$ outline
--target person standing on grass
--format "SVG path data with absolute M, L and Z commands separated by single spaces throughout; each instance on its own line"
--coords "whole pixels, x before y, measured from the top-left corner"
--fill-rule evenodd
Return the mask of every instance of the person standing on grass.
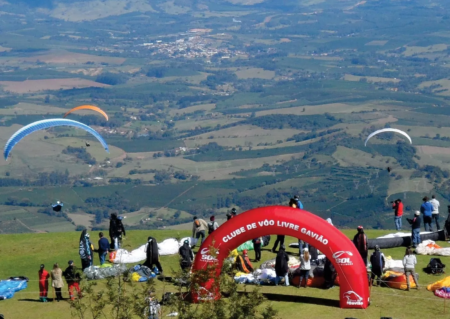
M 423 199 L 423 203 L 420 208 L 420 211 L 423 215 L 423 219 L 425 231 L 430 231 L 431 233 L 432 229 L 431 223 L 432 221 L 432 215 L 433 207 L 429 200 L 429 199 L 426 195 Z
M 187 238 L 179 249 L 179 254 L 181 259 L 180 262 L 180 266 L 183 271 L 189 271 L 192 265 L 192 263 L 194 259 L 194 255 L 191 248 L 189 244 L 189 240 Z
M 432 213 L 432 221 L 435 220 L 437 230 L 438 232 L 441 228 L 439 222 L 439 209 L 440 205 L 439 201 L 435 198 L 435 195 L 432 195 L 432 198 L 430 202 L 433 208 Z
M 254 247 L 255 255 L 255 262 L 259 262 L 261 259 L 261 246 L 263 241 L 262 237 L 259 237 L 252 240 L 252 242 Z
M 410 290 L 410 286 L 409 275 L 412 275 L 414 281 L 416 285 L 417 289 L 419 289 L 419 285 L 415 271 L 415 265 L 417 264 L 417 260 L 415 255 L 414 255 L 410 246 L 406 250 L 405 255 L 403 259 L 403 263 L 405 270 L 405 274 L 407 282 L 407 288 L 408 292 Z
M 368 240 L 366 234 L 365 235 L 363 226 L 358 226 L 357 231 L 358 229 L 358 232 L 354 237 L 353 241 L 362 258 L 365 265 L 366 266 L 367 266 L 368 248 Z
M 109 234 L 111 241 L 111 249 L 118 250 L 121 246 L 122 240 L 122 236 L 126 236 L 126 232 L 124 226 L 122 222 L 122 217 L 118 217 L 116 213 L 112 213 L 110 219 Z
M 279 285 L 278 284 L 281 278 L 285 278 L 285 286 L 289 286 L 289 268 L 288 264 L 289 260 L 289 257 L 285 251 L 285 246 L 281 245 L 280 249 L 277 254 L 275 262 L 275 273 L 276 271 L 275 285 Z
M 310 263 L 311 259 L 308 248 L 303 248 L 303 253 L 300 257 L 301 264 L 300 267 L 300 278 L 298 288 L 300 288 L 304 277 L 305 279 L 305 286 L 303 287 L 307 288 L 307 283 L 309 278 L 309 274 L 311 269 L 311 265 Z
M 370 285 L 373 285 L 373 281 L 376 277 L 377 281 L 377 285 L 380 286 L 382 273 L 385 266 L 385 258 L 384 254 L 380 251 L 379 245 L 375 245 L 375 250 L 372 255 L 371 254 L 370 261 L 372 266 L 371 273 Z
M 55 263 L 51 272 L 52 286 L 55 290 L 56 294 L 56 298 L 57 302 L 58 302 L 63 299 L 61 290 L 64 285 L 62 277 L 62 271 L 58 264 L 59 263 Z
M 162 275 L 163 277 L 163 269 L 159 259 L 159 253 L 157 241 L 156 239 L 150 236 L 148 239 L 145 249 L 146 251 L 146 260 L 143 265 L 147 267 L 153 271 L 154 267 L 155 265 L 157 269 L 161 277 Z
M 38 271 L 39 285 L 39 291 L 40 301 L 43 302 L 47 302 L 48 286 L 49 285 L 48 281 L 49 277 L 49 274 L 45 269 L 44 263 L 40 265 L 40 270 Z
M 110 246 L 109 242 L 108 241 L 106 237 L 105 239 L 103 232 L 100 232 L 99 235 L 98 248 L 98 252 L 100 261 L 100 265 L 103 265 L 105 262 L 106 256 L 109 250 Z
M 200 237 L 202 238 L 201 241 L 200 245 L 203 243 L 206 236 L 206 230 L 208 229 L 208 225 L 206 221 L 202 219 L 200 219 L 195 216 L 193 219 L 192 237 L 197 239 L 197 242 Z M 195 243 L 191 248 L 193 249 L 196 245 Z
M 420 211 L 416 211 L 413 219 L 407 219 L 407 221 L 411 224 L 412 230 L 412 234 L 411 238 L 413 245 L 414 248 L 419 244 L 421 243 L 420 234 L 421 219 L 420 218 Z
M 79 249 L 79 253 L 81 260 L 82 266 L 82 270 L 83 270 L 91 266 L 92 266 L 93 260 L 93 255 L 92 246 L 90 240 L 90 235 L 88 234 L 86 229 L 84 230 L 83 230 L 80 236 Z
M 447 218 L 445 222 L 445 227 L 447 234 L 447 235 L 449 238 L 446 239 L 450 239 L 450 205 L 446 208 L 448 209 L 448 214 Z M 450 244 L 450 241 L 449 242 Z
M 68 265 L 69 265 L 63 273 L 63 275 L 65 278 L 68 285 L 69 295 L 71 301 L 75 300 L 74 293 L 73 289 L 74 291 L 75 289 L 77 293 L 79 298 L 81 298 L 81 291 L 79 285 L 79 283 L 81 279 L 80 275 L 75 267 L 74 263 L 71 259 L 68 263 Z
M 401 199 L 394 200 L 392 208 L 394 209 L 395 215 L 394 219 L 395 223 L 395 226 L 397 231 L 401 230 L 402 226 L 403 205 L 403 204 L 401 201 Z

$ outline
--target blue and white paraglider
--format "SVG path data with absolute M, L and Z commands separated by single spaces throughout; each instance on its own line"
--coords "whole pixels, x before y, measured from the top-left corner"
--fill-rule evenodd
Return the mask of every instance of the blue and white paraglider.
M 105 150 L 109 153 L 109 149 L 106 143 L 99 133 L 90 127 L 82 123 L 75 121 L 67 119 L 46 119 L 48 120 L 43 120 L 32 123 L 20 129 L 15 133 L 11 137 L 7 142 L 4 149 L 4 157 L 6 161 L 14 146 L 23 138 L 28 135 L 36 131 L 53 127 L 58 126 L 70 126 L 82 129 L 90 133 L 97 138 L 97 140 L 101 143 Z

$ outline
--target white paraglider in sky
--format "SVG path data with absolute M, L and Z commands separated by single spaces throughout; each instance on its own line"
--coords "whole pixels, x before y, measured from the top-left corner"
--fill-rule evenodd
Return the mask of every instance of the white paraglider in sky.
M 390 128 L 385 128 L 376 131 L 370 134 L 367 138 L 365 142 L 365 146 L 367 146 L 367 141 L 368 143 L 369 139 L 376 135 L 380 133 L 387 132 L 393 132 L 398 133 L 406 137 L 412 145 L 412 141 L 409 135 L 405 132 L 398 129 Z

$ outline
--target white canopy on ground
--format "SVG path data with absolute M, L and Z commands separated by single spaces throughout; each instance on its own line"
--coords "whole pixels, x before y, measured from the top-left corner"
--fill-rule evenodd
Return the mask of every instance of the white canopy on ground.
M 113 262 L 117 264 L 120 263 L 137 263 L 146 260 L 146 244 L 145 244 L 135 249 L 130 252 L 124 249 L 118 249 L 116 252 L 116 256 Z M 193 245 L 198 239 L 186 237 L 178 241 L 174 238 L 170 238 L 166 239 L 160 243 L 158 243 L 158 251 L 160 256 L 173 255 L 178 253 L 179 248 L 183 244 L 184 240 L 188 239 Z
M 417 246 L 415 250 L 417 254 L 424 255 L 429 255 L 446 256 L 450 256 L 450 247 L 442 248 L 436 248 L 440 246 L 435 244 L 435 242 L 431 240 L 425 240 Z

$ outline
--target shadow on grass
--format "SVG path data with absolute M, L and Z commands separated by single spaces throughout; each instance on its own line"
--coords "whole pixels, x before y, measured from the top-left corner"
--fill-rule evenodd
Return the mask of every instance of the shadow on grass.
M 339 308 L 340 304 L 339 300 L 335 300 L 315 297 L 303 296 L 296 296 L 283 294 L 267 293 L 262 293 L 264 297 L 271 301 L 278 301 L 289 302 L 302 303 L 318 305 Z M 241 292 L 244 293 L 246 292 Z
M 32 302 L 36 302 L 41 303 L 43 302 L 39 299 L 31 299 L 27 298 L 29 299 L 18 299 L 18 301 Z M 53 302 L 53 298 L 47 298 L 48 303 L 49 302 Z M 60 301 L 65 301 L 69 298 L 64 298 Z M 56 302 L 56 298 L 54 301 Z

